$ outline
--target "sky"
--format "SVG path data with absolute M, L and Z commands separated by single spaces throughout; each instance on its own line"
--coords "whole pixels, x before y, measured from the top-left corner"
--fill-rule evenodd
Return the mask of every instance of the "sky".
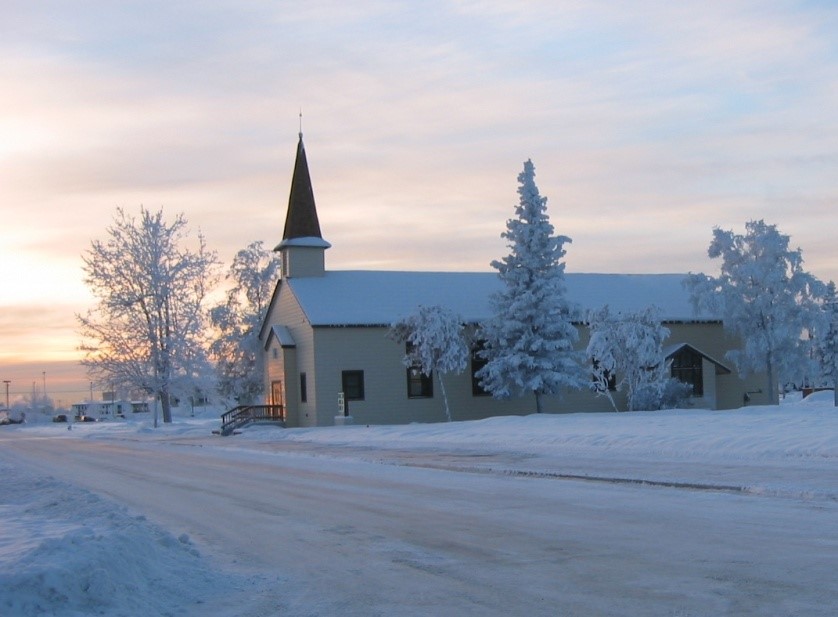
M 829 1 L 540 1 L 310 2 L 0 1 L 0 379 L 10 381 L 11 398 L 42 390 L 65 405 L 88 397 L 75 316 L 93 305 L 82 272 L 82 257 L 94 239 L 103 239 L 118 207 L 135 214 L 140 206 L 186 217 L 194 236 L 200 231 L 225 266 L 237 251 L 257 239 L 272 247 L 280 241 L 297 138 L 301 122 L 323 236 L 333 245 L 326 257 L 330 269 L 485 271 L 508 251 L 500 235 L 517 202 L 517 175 L 530 158 L 556 232 L 573 238 L 566 257 L 568 272 L 712 272 L 718 267 L 706 254 L 714 226 L 742 232 L 746 221 L 760 219 L 778 226 L 803 253 L 805 268 L 823 280 L 838 280 L 838 256 L 832 239 L 838 224 L 838 5 Z

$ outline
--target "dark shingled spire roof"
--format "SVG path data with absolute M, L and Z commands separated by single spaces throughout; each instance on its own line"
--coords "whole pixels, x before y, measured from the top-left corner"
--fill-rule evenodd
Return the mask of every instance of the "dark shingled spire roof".
M 283 240 L 311 237 L 322 238 L 304 146 L 301 132 L 299 138 L 296 156 L 283 235 Z

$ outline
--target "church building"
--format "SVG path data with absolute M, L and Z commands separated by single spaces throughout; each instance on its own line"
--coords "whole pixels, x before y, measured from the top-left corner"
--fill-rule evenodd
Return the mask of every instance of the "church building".
M 392 424 L 445 421 L 445 406 L 435 381 L 401 364 L 406 347 L 386 336 L 392 322 L 416 312 L 420 305 L 442 305 L 461 315 L 466 323 L 474 326 L 490 315 L 489 296 L 503 285 L 496 272 L 358 271 L 327 270 L 324 254 L 331 245 L 322 237 L 303 139 L 300 133 L 282 239 L 275 249 L 281 255 L 281 272 L 259 336 L 265 353 L 264 369 L 266 404 L 281 405 L 287 426 L 323 426 L 353 422 L 357 424 Z M 664 342 L 673 376 L 693 386 L 690 406 L 713 409 L 736 409 L 746 403 L 768 404 L 764 375 L 740 376 L 724 355 L 739 343 L 725 332 L 719 318 L 696 317 L 682 284 L 685 274 L 611 274 L 565 273 L 568 298 L 588 311 L 608 304 L 615 312 L 637 311 L 652 305 L 658 306 L 671 336 Z M 536 402 L 532 395 L 498 401 L 482 389 L 474 374 L 485 362 L 474 352 L 465 372 L 443 376 L 453 420 L 465 420 L 534 413 Z M 546 398 L 544 407 L 547 412 L 613 411 L 610 401 L 586 389 Z M 580 324 L 579 348 L 584 350 L 589 338 L 584 324 Z M 625 410 L 625 394 L 614 392 L 614 400 Z

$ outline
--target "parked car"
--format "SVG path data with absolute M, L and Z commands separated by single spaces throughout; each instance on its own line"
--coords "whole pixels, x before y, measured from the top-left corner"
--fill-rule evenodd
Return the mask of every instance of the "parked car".
M 68 419 L 66 414 L 58 414 L 53 417 L 52 421 L 58 423 L 65 423 L 69 420 Z
M 97 422 L 97 419 L 95 417 L 84 415 L 80 415 L 82 416 L 76 416 L 75 419 L 76 422 Z
M 0 413 L 0 425 L 19 424 L 25 423 L 25 413 L 5 410 L 1 410 Z

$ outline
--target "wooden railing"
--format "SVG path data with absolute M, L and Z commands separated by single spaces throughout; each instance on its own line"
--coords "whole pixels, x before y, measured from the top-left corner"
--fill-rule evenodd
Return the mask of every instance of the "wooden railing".
M 283 426 L 285 425 L 285 408 L 281 405 L 241 405 L 224 413 L 221 417 L 222 426 L 219 433 L 223 436 L 231 435 L 236 430 L 252 422 L 274 422 Z

